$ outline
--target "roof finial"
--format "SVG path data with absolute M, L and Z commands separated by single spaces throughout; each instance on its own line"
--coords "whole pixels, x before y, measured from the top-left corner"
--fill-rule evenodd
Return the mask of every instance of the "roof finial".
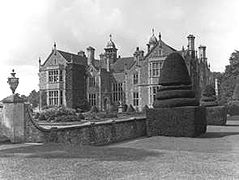
M 110 37 L 110 41 L 112 41 L 112 34 L 110 34 L 109 37 Z
M 41 65 L 41 58 L 39 56 L 39 65 Z
M 161 32 L 159 32 L 159 40 L 161 40 Z
M 54 53 L 56 56 L 56 42 L 54 42 Z

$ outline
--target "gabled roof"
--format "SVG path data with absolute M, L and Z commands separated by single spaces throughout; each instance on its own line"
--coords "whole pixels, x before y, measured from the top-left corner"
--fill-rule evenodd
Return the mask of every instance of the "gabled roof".
M 122 72 L 127 69 L 129 69 L 133 66 L 134 62 L 135 64 L 134 57 L 125 57 L 117 59 L 115 63 L 112 65 L 111 69 L 112 69 L 114 73 L 118 73 Z
M 59 50 L 56 51 L 58 52 L 64 57 L 67 62 L 71 62 L 71 61 L 75 62 L 79 62 L 79 64 L 85 65 L 87 64 L 86 60 L 84 63 L 83 57 L 79 56 L 79 55 L 63 51 Z M 52 50 L 50 54 L 47 58 L 46 60 L 43 64 L 44 66 L 45 64 L 53 54 L 54 52 L 54 50 Z
M 154 49 L 160 45 L 162 46 L 162 49 L 164 49 L 168 48 L 172 50 L 173 51 L 177 51 L 177 50 L 168 45 L 164 42 L 161 40 L 159 41 L 158 41 L 156 45 L 145 55 L 145 59 L 146 58 L 151 54 L 152 51 L 153 53 Z M 166 53 L 167 55 L 167 52 Z
M 68 62 L 79 62 L 81 64 L 86 65 L 86 62 L 83 61 L 82 57 L 76 54 L 71 53 L 59 50 L 57 50 L 66 60 Z

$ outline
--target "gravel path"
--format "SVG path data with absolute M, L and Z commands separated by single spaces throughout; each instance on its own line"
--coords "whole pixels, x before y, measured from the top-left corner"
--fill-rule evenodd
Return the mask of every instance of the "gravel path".
M 209 126 L 205 135 L 197 138 L 180 138 L 157 136 L 159 137 L 143 138 L 105 146 L 92 147 L 88 146 L 75 146 L 56 144 L 4 144 L 0 145 L 0 179 L 81 179 L 173 179 L 230 179 L 239 179 L 239 121 L 234 120 L 228 122 L 227 126 Z

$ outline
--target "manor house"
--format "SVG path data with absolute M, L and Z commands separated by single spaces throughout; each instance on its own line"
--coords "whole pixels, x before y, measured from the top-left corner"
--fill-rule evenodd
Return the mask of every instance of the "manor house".
M 130 57 L 121 57 L 117 55 L 117 47 L 111 36 L 106 44 L 103 53 L 99 55 L 99 60 L 95 56 L 95 49 L 91 46 L 87 48 L 87 56 L 83 50 L 76 54 L 67 52 L 57 49 L 56 44 L 48 57 L 43 64 L 39 59 L 39 76 L 40 98 L 40 109 L 44 106 L 59 106 L 63 105 L 68 107 L 75 108 L 82 106 L 87 99 L 91 106 L 96 106 L 99 110 L 104 111 L 108 109 L 110 105 L 117 105 L 121 102 L 128 105 L 132 105 L 140 111 L 146 105 L 152 107 L 153 102 L 158 89 L 159 89 L 158 80 L 163 63 L 167 56 L 171 53 L 176 51 L 182 55 L 185 60 L 189 73 L 192 79 L 193 88 L 196 93 L 197 98 L 200 98 L 200 94 L 203 88 L 208 84 L 213 84 L 212 74 L 210 70 L 210 66 L 207 60 L 205 46 L 200 46 L 197 53 L 195 49 L 195 37 L 192 35 L 187 36 L 188 44 L 186 49 L 177 50 L 167 44 L 163 41 L 160 32 L 157 38 L 153 32 L 147 44 L 147 53 L 137 47 Z

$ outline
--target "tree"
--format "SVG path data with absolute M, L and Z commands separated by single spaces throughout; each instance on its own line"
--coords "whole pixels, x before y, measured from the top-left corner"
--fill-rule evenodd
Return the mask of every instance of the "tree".
M 33 108 L 37 107 L 39 104 L 40 95 L 39 91 L 37 92 L 36 90 L 32 90 L 28 97 L 28 101 L 31 103 Z
M 220 78 L 219 84 L 220 83 L 219 89 L 220 93 L 219 100 L 219 104 L 224 104 L 229 102 L 232 98 L 233 92 L 235 88 L 237 82 L 237 78 L 239 75 L 239 51 L 237 50 L 235 50 L 231 55 L 229 59 L 229 63 L 231 63 L 227 66 L 226 67 L 225 71 Z
M 239 51 L 237 50 L 235 50 L 231 55 L 229 59 L 230 65 L 234 65 L 239 63 Z
M 24 95 L 19 96 L 25 101 L 27 101 L 27 99 L 28 97 Z

